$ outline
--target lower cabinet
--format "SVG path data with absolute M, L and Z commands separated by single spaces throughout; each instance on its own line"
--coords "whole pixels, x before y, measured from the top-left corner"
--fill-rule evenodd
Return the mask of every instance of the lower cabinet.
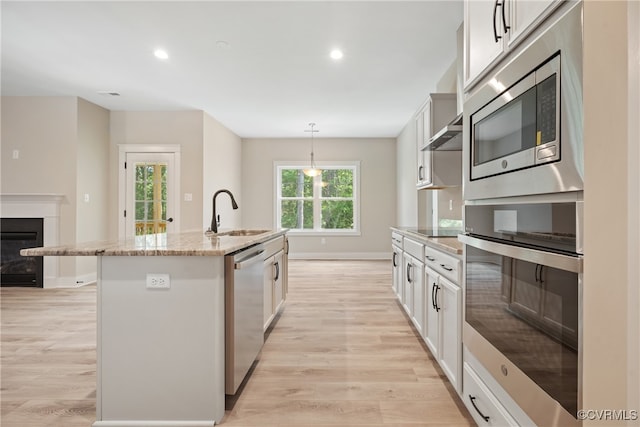
M 393 289 L 416 329 L 458 393 L 462 392 L 462 291 L 459 285 L 461 272 L 461 259 L 435 249 L 426 242 L 424 244 L 404 236 L 403 243 L 403 250 L 398 249 L 398 239 L 392 240 L 393 258 Z
M 410 256 L 409 257 L 407 275 L 407 279 L 410 285 L 409 290 L 411 293 L 410 299 L 412 303 L 411 310 L 408 312 L 415 327 L 421 336 L 424 336 L 425 320 L 425 308 L 424 263 Z
M 479 426 L 496 426 L 503 427 L 519 425 L 486 386 L 470 365 L 466 363 L 464 365 L 464 391 L 462 396 L 463 400 L 471 415 Z
M 395 294 L 399 301 L 402 301 L 403 281 L 403 276 L 402 272 L 403 268 L 403 252 L 398 246 L 394 245 L 392 247 L 393 252 L 392 259 L 392 288 Z
M 426 315 L 426 325 L 424 338 L 427 345 L 456 390 L 461 391 L 461 355 L 462 293 L 460 287 L 439 274 L 430 268 L 426 268 L 425 274 L 427 302 Z
M 286 298 L 287 286 L 287 263 L 288 259 L 286 251 L 287 249 L 285 239 L 280 238 L 275 241 L 266 242 L 265 247 L 265 253 L 267 257 L 264 262 L 263 279 L 263 309 L 264 331 L 268 328 L 276 315 L 281 308 Z
M 441 276 L 440 285 L 435 300 L 439 309 L 440 339 L 440 344 L 437 358 L 441 367 L 457 391 L 461 391 L 461 377 L 462 355 L 461 349 L 462 337 L 461 333 L 462 327 L 462 292 L 460 287 Z
M 436 359 L 437 357 L 439 347 L 440 327 L 439 312 L 434 302 L 439 286 L 439 275 L 429 268 L 426 268 L 425 273 L 425 281 L 427 285 L 427 297 L 426 320 L 426 325 L 424 337 L 426 344 Z

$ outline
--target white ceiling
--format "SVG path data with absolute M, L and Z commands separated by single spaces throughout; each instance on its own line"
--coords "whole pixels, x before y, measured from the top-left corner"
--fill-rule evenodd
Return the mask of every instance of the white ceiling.
M 141 2 L 109 1 L 34 2 L 1 1 L 1 85 L 2 95 L 27 96 L 78 96 L 111 110 L 133 110 L 144 111 L 196 109 L 205 111 L 241 137 L 304 137 L 309 122 L 317 122 L 318 137 L 396 137 L 456 57 L 456 31 L 462 20 L 462 1 L 289 1 L 281 2 L 209 1 L 189 2 L 181 1 Z M 329 59 L 329 52 L 334 46 L 344 50 L 344 57 L 339 63 Z M 153 56 L 156 47 L 166 48 L 171 58 L 163 62 Z M 118 97 L 103 95 L 99 91 L 120 92 Z M 229 49 L 220 48 L 216 41 L 228 41 Z

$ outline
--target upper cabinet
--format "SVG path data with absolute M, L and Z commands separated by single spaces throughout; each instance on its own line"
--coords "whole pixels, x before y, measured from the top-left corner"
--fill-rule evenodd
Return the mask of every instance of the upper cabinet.
M 558 0 L 464 0 L 464 64 L 463 69 L 465 90 L 467 89 L 483 76 L 491 67 L 537 27 L 553 10 L 562 1 Z
M 444 93 L 432 93 L 415 117 L 417 161 L 417 189 L 434 188 L 461 185 L 461 151 L 436 151 L 429 148 L 430 143 L 434 135 L 456 118 L 457 107 L 457 99 L 456 94 Z

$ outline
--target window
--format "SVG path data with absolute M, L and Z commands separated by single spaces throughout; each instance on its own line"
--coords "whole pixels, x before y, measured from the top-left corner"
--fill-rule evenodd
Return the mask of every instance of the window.
M 307 168 L 309 164 L 276 164 L 276 225 L 278 229 L 287 228 L 294 232 L 308 233 L 359 234 L 359 211 L 358 186 L 359 162 L 345 162 L 347 163 L 317 164 L 323 173 L 315 177 L 309 177 L 303 174 L 303 169 Z
M 142 235 L 162 233 L 166 233 L 167 178 L 167 163 L 145 163 L 135 163 L 135 236 Z

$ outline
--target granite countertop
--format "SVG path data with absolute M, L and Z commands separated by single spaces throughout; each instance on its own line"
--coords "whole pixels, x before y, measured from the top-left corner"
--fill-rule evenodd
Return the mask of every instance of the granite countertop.
M 100 241 L 50 247 L 44 247 L 23 249 L 19 252 L 24 256 L 223 256 L 255 244 L 260 243 L 285 234 L 288 230 L 266 230 L 262 233 L 248 236 L 226 235 L 222 231 L 219 235 L 207 234 L 201 231 L 141 236 L 124 240 L 110 241 Z
M 456 255 L 462 255 L 464 246 L 457 238 L 457 233 L 463 233 L 463 230 L 455 230 L 447 229 L 443 230 L 421 229 L 413 227 L 391 227 L 392 230 L 409 237 L 415 238 L 437 249 Z

